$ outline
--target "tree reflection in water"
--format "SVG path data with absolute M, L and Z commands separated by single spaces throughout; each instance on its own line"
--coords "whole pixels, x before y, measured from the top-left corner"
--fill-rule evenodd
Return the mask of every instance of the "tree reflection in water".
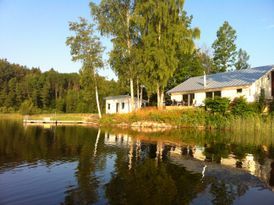
M 149 134 L 141 133 L 119 134 L 120 132 L 113 132 L 113 142 L 110 143 L 110 135 L 106 132 L 91 128 L 79 127 L 61 127 L 46 129 L 39 127 L 22 127 L 20 123 L 0 121 L 0 173 L 8 172 L 12 168 L 25 164 L 41 162 L 49 166 L 55 163 L 77 162 L 77 167 L 73 176 L 66 176 L 69 180 L 74 177 L 75 183 L 64 188 L 63 204 L 92 204 L 96 203 L 107 204 L 188 204 L 198 199 L 202 194 L 206 194 L 213 204 L 233 204 L 236 198 L 245 194 L 249 187 L 239 179 L 231 182 L 207 172 L 210 165 L 223 166 L 224 160 L 233 168 L 237 170 L 246 169 L 247 156 L 256 163 L 254 175 L 261 177 L 272 186 L 274 185 L 274 167 L 273 163 L 274 149 L 271 142 L 262 144 L 256 144 L 244 137 L 243 141 L 224 132 L 211 132 L 188 130 L 160 133 L 153 133 Z M 180 164 L 180 160 L 188 163 L 194 161 L 202 166 L 192 168 L 190 163 L 188 168 L 184 163 Z M 243 163 L 239 166 L 244 168 L 236 168 L 239 162 Z M 111 166 L 109 162 L 110 157 L 113 161 Z M 108 178 L 105 173 L 112 173 Z M 201 176 L 204 168 L 205 176 Z M 198 154 L 201 155 L 198 161 Z

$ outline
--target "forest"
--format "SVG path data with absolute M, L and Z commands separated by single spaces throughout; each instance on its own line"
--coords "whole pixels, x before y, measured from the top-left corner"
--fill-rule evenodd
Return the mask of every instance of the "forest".
M 0 59 L 0 112 L 5 113 L 17 112 L 18 111 L 24 114 L 29 114 L 46 112 L 85 113 L 93 113 L 97 111 L 96 104 L 94 100 L 94 89 L 92 89 L 92 83 L 89 83 L 88 76 L 84 76 L 80 73 L 59 73 L 53 69 L 43 72 L 38 68 L 28 68 L 25 66 L 10 63 L 5 59 Z M 102 76 L 97 76 L 97 80 L 100 91 L 99 95 L 101 104 L 100 105 L 102 109 L 104 108 L 103 97 L 110 95 L 116 95 L 124 92 L 123 87 L 120 83 L 113 80 L 108 80 Z

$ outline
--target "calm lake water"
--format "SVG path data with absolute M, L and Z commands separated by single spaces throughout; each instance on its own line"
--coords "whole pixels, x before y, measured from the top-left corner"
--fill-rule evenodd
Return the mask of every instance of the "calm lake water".
M 23 126 L 22 122 L 0 120 L 0 205 L 10 205 L 25 205 L 37 204 L 41 205 L 68 204 L 145 204 L 153 205 L 168 204 L 253 204 L 274 205 L 274 197 L 274 141 L 272 134 L 243 132 L 239 133 L 225 132 L 209 132 L 194 130 L 183 130 L 148 132 L 151 130 L 135 131 L 111 130 L 86 127 L 47 127 Z

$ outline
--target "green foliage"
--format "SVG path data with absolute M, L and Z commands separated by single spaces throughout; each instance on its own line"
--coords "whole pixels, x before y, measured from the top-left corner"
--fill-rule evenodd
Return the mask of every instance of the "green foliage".
M 238 70 L 240 70 L 250 68 L 250 65 L 248 63 L 249 58 L 250 58 L 246 51 L 242 49 L 239 49 L 239 50 L 237 54 L 237 60 L 235 64 L 235 68 Z
M 234 99 L 231 104 L 231 113 L 234 115 L 243 116 L 254 113 L 255 112 L 254 105 L 248 103 L 245 98 L 241 96 L 242 97 L 236 98 Z
M 266 106 L 266 105 L 265 90 L 263 89 L 261 89 L 260 94 L 258 101 L 258 108 L 260 112 L 263 112 Z
M 21 110 L 19 110 L 21 114 L 26 115 L 30 115 L 36 113 L 37 113 L 37 107 L 36 109 L 32 101 L 30 100 L 26 100 L 21 104 L 20 109 Z
M 226 20 L 217 32 L 217 38 L 214 42 L 212 46 L 214 50 L 214 58 L 213 58 L 216 70 L 213 72 L 224 72 L 230 69 L 234 66 L 235 62 L 236 54 L 237 56 L 235 41 L 237 37 L 236 32 L 230 25 Z
M 92 82 L 95 90 L 95 97 L 98 110 L 99 117 L 101 118 L 101 113 L 98 96 L 98 88 L 97 81 L 96 77 L 97 69 L 102 68 L 104 65 L 102 58 L 102 54 L 104 49 L 101 44 L 100 39 L 95 35 L 94 26 L 93 24 L 89 24 L 87 20 L 81 17 L 79 22 L 70 22 L 69 27 L 70 31 L 74 32 L 74 36 L 68 37 L 66 43 L 70 47 L 72 59 L 74 61 L 78 61 L 82 62 L 81 77 L 86 76 L 91 79 L 88 85 L 82 83 L 82 86 L 86 88 L 88 86 L 92 85 Z
M 213 99 L 211 98 L 207 98 L 205 101 L 205 106 L 206 110 L 211 111 L 213 113 L 218 113 L 225 114 L 227 111 L 229 106 L 230 100 L 227 98 L 223 98 L 217 97 Z
M 205 70 L 209 73 L 213 66 L 213 62 L 208 54 L 200 50 L 195 50 L 193 53 L 189 54 L 178 54 L 179 62 L 178 66 L 172 77 L 169 80 L 167 86 L 167 90 L 171 89 L 186 80 L 191 77 L 202 75 L 203 75 Z
M 82 70 L 80 74 L 74 73 L 59 73 L 52 69 L 43 73 L 38 69 L 34 68 L 30 69 L 16 64 L 12 64 L 5 60 L 0 60 L 0 113 L 8 113 L 20 111 L 20 108 L 23 103 L 31 101 L 33 105 L 32 113 L 49 112 L 82 112 L 86 113 L 88 112 L 93 113 L 97 112 L 96 103 L 94 98 L 95 94 L 93 84 L 91 81 L 92 76 L 87 78 L 84 82 L 82 79 Z M 96 77 L 100 91 L 100 100 L 103 101 L 103 97 L 111 95 L 118 95 L 127 92 L 121 83 L 113 80 L 108 80 L 96 74 Z M 104 107 L 104 102 L 101 106 L 102 110 Z

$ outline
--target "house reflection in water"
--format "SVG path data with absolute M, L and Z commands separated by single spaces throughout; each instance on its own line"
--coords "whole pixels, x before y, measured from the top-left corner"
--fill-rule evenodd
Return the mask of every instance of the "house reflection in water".
M 251 174 L 258 177 L 264 181 L 274 185 L 274 164 L 271 169 L 271 164 L 272 160 L 266 158 L 263 165 L 259 163 L 258 159 L 253 154 L 247 153 L 240 158 L 231 152 L 225 157 L 221 156 L 221 154 L 215 153 L 214 145 L 189 145 L 182 142 L 173 142 L 155 138 L 153 139 L 143 136 L 138 136 L 132 137 L 127 134 L 113 134 L 105 132 L 104 144 L 108 146 L 114 146 L 128 149 L 128 170 L 132 169 L 134 163 L 147 158 L 155 159 L 158 162 L 168 160 L 181 165 L 193 171 L 196 171 L 200 173 L 204 176 L 206 170 L 216 169 L 216 167 L 228 167 L 249 172 Z

